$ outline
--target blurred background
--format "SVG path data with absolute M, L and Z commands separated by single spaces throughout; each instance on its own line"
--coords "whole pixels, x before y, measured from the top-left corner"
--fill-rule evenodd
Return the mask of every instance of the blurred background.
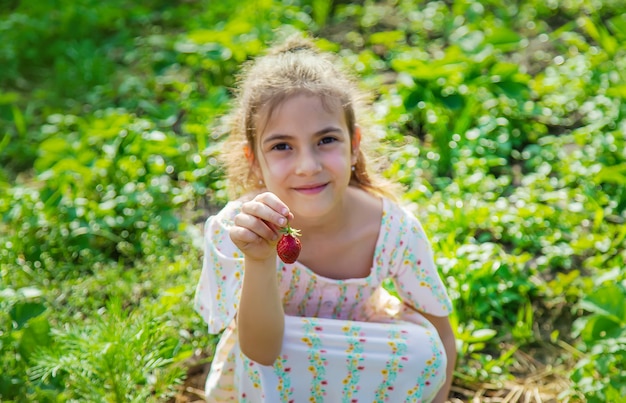
M 439 268 L 454 303 L 453 321 L 460 350 L 451 402 L 621 402 L 626 394 L 626 224 L 626 3 L 621 0 L 444 0 L 440 1 L 250 0 L 144 0 L 1 0 L 0 9 L 0 402 L 177 402 L 202 401 L 203 384 L 215 341 L 191 306 L 201 265 L 202 222 L 227 201 L 222 171 L 216 160 L 223 134 L 214 129 L 229 105 L 235 74 L 242 62 L 262 52 L 270 41 L 298 30 L 314 36 L 322 48 L 336 52 L 375 95 L 373 122 L 387 160 L 384 174 L 406 187 L 405 200 L 422 220 L 432 240 Z

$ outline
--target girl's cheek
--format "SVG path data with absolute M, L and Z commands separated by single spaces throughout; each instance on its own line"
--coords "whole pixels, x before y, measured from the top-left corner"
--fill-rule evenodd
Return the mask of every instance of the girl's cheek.
M 269 158 L 267 161 L 267 169 L 269 174 L 274 178 L 276 178 L 286 174 L 289 166 L 288 162 L 283 159 L 276 159 Z
M 352 163 L 352 156 L 346 153 L 341 150 L 334 150 L 333 152 L 328 154 L 326 160 L 328 164 L 337 167 L 345 166 L 346 164 L 351 165 Z

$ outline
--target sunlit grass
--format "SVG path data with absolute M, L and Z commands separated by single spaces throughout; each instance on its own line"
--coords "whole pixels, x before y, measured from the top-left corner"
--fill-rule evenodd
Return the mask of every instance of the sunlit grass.
M 174 5 L 158 0 L 131 4 L 126 1 L 9 2 L 0 12 L 0 60 L 0 188 L 0 401 L 164 401 L 179 390 L 188 357 L 210 357 L 214 341 L 191 304 L 201 260 L 201 221 L 226 202 L 222 173 L 216 160 L 221 133 L 215 130 L 216 121 L 228 108 L 234 77 L 241 63 L 261 52 L 266 41 L 286 32 L 308 30 L 319 36 L 322 47 L 336 50 L 376 95 L 373 119 L 386 147 L 386 176 L 406 187 L 405 200 L 425 225 L 455 308 L 452 316 L 460 350 L 454 393 L 457 398 L 471 400 L 473 393 L 483 401 L 584 400 L 591 402 L 617 401 L 626 394 L 624 312 L 626 249 L 626 76 L 626 11 L 621 1 L 555 2 L 528 0 L 509 5 L 463 0 L 448 2 L 407 0 L 359 4 L 323 0 L 290 2 L 240 2 L 232 14 L 233 2 L 187 2 Z

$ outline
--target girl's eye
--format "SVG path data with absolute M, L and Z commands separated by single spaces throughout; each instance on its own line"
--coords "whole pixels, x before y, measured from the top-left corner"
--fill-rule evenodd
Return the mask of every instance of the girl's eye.
M 278 151 L 286 150 L 290 149 L 289 145 L 285 143 L 281 143 L 274 145 L 272 148 L 272 150 L 280 150 Z
M 333 137 L 325 137 L 321 139 L 320 143 L 323 144 L 329 144 L 336 141 L 337 139 Z

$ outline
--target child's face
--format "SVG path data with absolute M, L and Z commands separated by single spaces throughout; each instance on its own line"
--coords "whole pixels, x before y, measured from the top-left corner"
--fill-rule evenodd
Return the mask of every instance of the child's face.
M 356 161 L 358 144 L 352 144 L 343 109 L 338 105 L 330 111 L 323 104 L 319 97 L 307 95 L 296 95 L 284 101 L 276 108 L 257 138 L 258 157 L 255 167 L 263 179 L 268 190 L 274 193 L 289 206 L 297 217 L 318 217 L 339 206 L 351 176 L 351 167 Z

